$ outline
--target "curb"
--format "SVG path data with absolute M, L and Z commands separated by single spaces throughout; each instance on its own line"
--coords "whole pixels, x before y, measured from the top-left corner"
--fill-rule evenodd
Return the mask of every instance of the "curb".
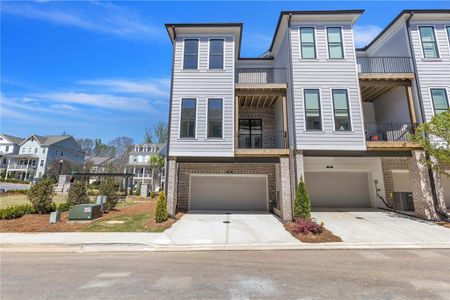
M 32 244 L 2 244 L 0 247 L 0 252 L 7 253 L 61 252 L 68 253 L 87 253 L 110 252 L 191 252 L 214 251 L 269 251 L 292 250 L 394 250 L 417 249 L 450 249 L 450 243 L 422 243 L 386 244 L 346 243 L 300 244 L 233 244 L 211 245 L 162 245 L 142 244 L 120 243 L 72 244 L 43 244 L 36 243 Z

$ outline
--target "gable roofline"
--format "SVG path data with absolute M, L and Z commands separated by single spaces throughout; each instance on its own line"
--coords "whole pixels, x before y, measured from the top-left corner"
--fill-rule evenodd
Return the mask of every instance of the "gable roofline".
M 4 137 L 5 139 L 14 144 L 20 145 L 23 142 L 24 138 L 19 137 L 7 134 L 1 133 L 0 134 L 0 135 Z
M 328 15 L 349 14 L 360 14 L 360 15 L 365 11 L 361 9 L 356 9 L 354 10 L 322 10 L 300 11 L 281 11 L 279 16 L 270 47 L 269 46 L 269 51 L 270 53 L 273 49 L 274 45 L 278 35 L 278 32 L 281 26 L 282 21 L 285 16 L 294 15 Z
M 387 32 L 392 26 L 406 14 L 435 14 L 450 13 L 450 9 L 409 9 L 407 10 L 403 10 L 385 27 L 369 44 L 364 47 L 356 48 L 356 51 L 365 51 L 368 49 Z
M 52 135 L 42 136 L 35 134 L 33 134 L 24 139 L 20 145 L 22 145 L 31 138 L 33 138 L 42 146 L 49 146 L 61 141 L 63 141 L 70 138 L 74 138 L 70 135 Z

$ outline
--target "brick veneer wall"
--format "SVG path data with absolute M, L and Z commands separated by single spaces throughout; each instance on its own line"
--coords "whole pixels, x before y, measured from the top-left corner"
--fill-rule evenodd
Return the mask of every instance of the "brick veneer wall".
M 227 174 L 232 172 L 234 174 L 263 174 L 268 175 L 269 193 L 269 200 L 271 203 L 270 208 L 276 201 L 275 169 L 275 164 L 271 163 L 179 163 L 178 188 L 177 186 L 178 194 L 178 203 L 177 208 L 181 210 L 189 209 L 189 186 L 190 174 Z
M 262 145 L 263 148 L 276 148 L 276 140 L 282 138 L 282 132 L 276 132 L 275 123 L 275 109 L 272 107 L 255 107 L 243 106 L 239 108 L 239 119 L 262 119 L 262 134 L 263 138 Z

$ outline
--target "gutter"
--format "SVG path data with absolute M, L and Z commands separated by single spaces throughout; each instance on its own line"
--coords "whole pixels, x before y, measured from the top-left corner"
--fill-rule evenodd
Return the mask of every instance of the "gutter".
M 409 11 L 409 15 L 406 21 L 406 26 L 408 38 L 409 46 L 411 53 L 414 72 L 416 74 L 414 82 L 416 87 L 417 93 L 419 99 L 420 113 L 422 119 L 422 123 L 426 123 L 426 118 L 423 105 L 423 99 L 421 94 L 418 73 L 417 66 L 415 58 L 414 50 L 412 46 L 412 40 L 410 30 L 410 20 L 414 15 L 414 11 Z M 438 201 L 435 178 L 434 177 L 434 173 L 431 167 L 427 166 L 429 177 L 433 201 L 433 207 L 437 214 L 443 219 L 448 221 L 449 217 L 447 213 L 440 211 Z M 429 153 L 425 152 L 426 158 L 428 161 L 430 158 Z

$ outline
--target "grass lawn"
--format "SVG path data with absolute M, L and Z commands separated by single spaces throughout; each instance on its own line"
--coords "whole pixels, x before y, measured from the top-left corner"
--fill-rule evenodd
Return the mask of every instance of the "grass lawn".
M 19 204 L 21 204 L 30 203 L 27 198 L 28 197 L 24 194 L 18 194 L 20 193 L 14 194 L 8 194 L 0 196 L 0 209 L 6 208 L 8 206 Z M 61 203 L 66 201 L 66 196 L 61 194 L 55 194 L 53 198 L 53 201 L 57 203 Z
M 165 230 L 165 228 L 156 226 L 156 227 L 147 226 L 148 221 L 152 218 L 154 218 L 154 214 L 146 213 L 142 213 L 140 214 L 136 214 L 124 215 L 114 218 L 103 220 L 99 220 L 91 224 L 86 228 L 82 231 L 93 232 L 161 232 Z

